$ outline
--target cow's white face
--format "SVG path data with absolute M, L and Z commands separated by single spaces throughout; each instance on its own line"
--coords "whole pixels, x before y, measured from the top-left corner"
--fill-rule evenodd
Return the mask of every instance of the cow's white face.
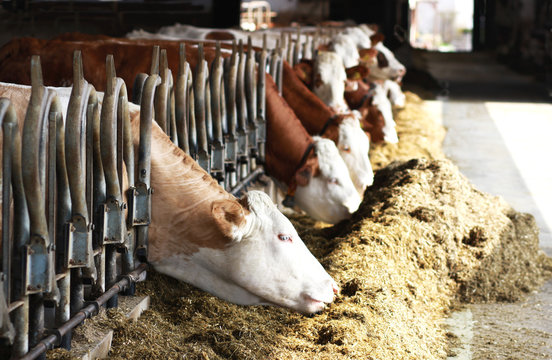
M 362 196 L 366 187 L 372 185 L 374 176 L 372 167 L 369 158 L 369 140 L 366 134 L 362 129 L 359 122 L 360 118 L 360 114 L 356 111 L 343 120 L 339 127 L 339 133 L 338 150 L 346 165 L 349 171 L 351 179 L 358 193 Z
M 234 279 L 238 284 L 267 302 L 291 308 L 304 313 L 311 313 L 321 311 L 327 303 L 331 303 L 338 288 L 334 280 L 330 277 L 304 244 L 291 223 L 276 207 L 267 195 L 261 192 L 250 192 L 246 198 L 251 212 L 247 221 L 247 230 L 240 240 L 233 243 L 226 249 L 231 263 L 227 274 Z
M 343 63 L 340 56 L 336 52 L 319 51 L 314 64 L 314 74 L 313 91 L 325 104 L 329 106 L 338 113 L 347 112 L 349 109 L 344 99 L 344 94 L 347 77 Z
M 227 213 L 222 215 L 223 228 L 228 229 L 230 240 L 223 249 L 201 248 L 191 255 L 177 255 L 152 263 L 158 271 L 192 284 L 225 300 L 242 305 L 277 305 L 290 308 L 303 313 L 313 313 L 323 310 L 327 304 L 332 302 L 338 286 L 307 248 L 288 219 L 279 211 L 266 194 L 258 191 L 251 191 L 240 201 L 249 212 L 239 226 L 233 224 L 234 214 L 230 208 Z
M 395 57 L 392 51 L 391 51 L 380 42 L 373 47 L 379 51 L 377 65 L 370 66 L 370 77 L 377 79 L 383 79 L 381 80 L 389 79 L 397 81 L 400 81 L 406 73 L 406 69 L 404 65 L 399 62 Z
M 356 190 L 344 161 L 341 157 L 337 148 L 333 141 L 315 136 L 313 138 L 315 142 L 315 152 L 318 158 L 320 172 L 319 176 L 312 177 L 307 186 L 298 186 L 295 195 L 296 204 L 314 219 L 334 224 L 340 221 L 350 217 L 352 213 L 358 209 L 361 201 L 360 195 Z
M 385 122 L 383 129 L 384 141 L 391 143 L 398 143 L 398 138 L 395 127 L 397 125 L 394 121 L 391 103 L 387 96 L 387 92 L 383 86 L 379 83 L 375 83 L 375 88 L 373 100 L 373 105 L 375 105 L 382 114 Z
M 332 38 L 330 48 L 331 50 L 336 52 L 341 58 L 345 67 L 347 68 L 352 67 L 359 64 L 360 57 L 357 46 L 351 38 L 345 34 L 338 34 Z

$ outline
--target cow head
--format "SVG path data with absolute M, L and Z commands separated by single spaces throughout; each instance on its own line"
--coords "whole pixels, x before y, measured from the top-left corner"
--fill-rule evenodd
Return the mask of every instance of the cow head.
M 297 205 L 315 219 L 333 224 L 350 217 L 351 214 L 358 209 L 361 201 L 360 195 L 356 190 L 350 176 L 346 165 L 333 141 L 315 136 L 313 138 L 315 142 L 314 150 L 318 160 L 319 170 L 317 174 L 307 172 L 301 173 L 301 169 L 298 173 L 301 177 L 295 195 L 295 201 Z
M 402 78 L 406 73 L 406 69 L 404 65 L 399 62 L 394 55 L 388 48 L 384 46 L 382 42 L 378 42 L 374 47 L 377 52 L 376 59 L 377 61 L 370 66 L 370 78 L 377 79 L 386 80 L 388 79 L 400 82 Z
M 353 112 L 345 116 L 339 125 L 339 139 L 337 144 L 339 152 L 347 167 L 352 181 L 357 191 L 362 196 L 366 187 L 372 185 L 374 176 L 372 167 L 369 158 L 369 139 L 359 123 L 361 116 L 357 111 Z
M 344 94 L 347 77 L 341 57 L 335 52 L 319 51 L 315 59 L 314 64 L 313 76 L 314 80 L 312 86 L 313 92 L 327 105 L 339 113 L 349 111 L 344 99 Z
M 291 223 L 276 207 L 264 192 L 251 191 L 241 199 L 240 203 L 247 212 L 244 226 L 234 229 L 232 242 L 224 249 L 222 258 L 213 261 L 220 261 L 221 271 L 220 275 L 252 295 L 254 304 L 274 304 L 290 308 L 305 313 L 311 313 L 321 311 L 327 303 L 331 303 L 338 288 L 334 280 L 330 277 L 304 244 Z M 225 222 L 233 220 L 233 215 L 223 214 L 222 218 L 223 228 Z

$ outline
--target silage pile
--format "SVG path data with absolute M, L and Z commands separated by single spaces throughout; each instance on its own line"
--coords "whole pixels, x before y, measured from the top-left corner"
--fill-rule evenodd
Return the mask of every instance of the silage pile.
M 136 322 L 126 321 L 117 310 L 93 321 L 115 329 L 111 356 L 115 359 L 431 359 L 444 359 L 447 354 L 446 330 L 442 326 L 444 317 L 457 300 L 469 301 L 514 300 L 540 285 L 551 269 L 550 260 L 538 248 L 538 233 L 532 216 L 515 212 L 502 199 L 485 194 L 474 188 L 448 160 L 413 160 L 392 163 L 376 173 L 375 184 L 366 192 L 364 202 L 351 220 L 325 229 L 304 216 L 297 216 L 293 220 L 303 240 L 341 287 L 341 294 L 327 310 L 320 314 L 306 316 L 276 307 L 245 307 L 227 303 L 190 286 L 151 271 L 147 281 L 138 285 L 138 292 L 152 296 L 152 308 Z M 414 141 L 418 144 L 400 144 L 392 150 L 399 154 L 405 145 L 422 153 L 431 147 L 430 142 Z M 399 137 L 404 129 L 398 119 Z M 419 119 L 409 118 L 407 126 Z M 408 102 L 407 109 L 414 107 Z

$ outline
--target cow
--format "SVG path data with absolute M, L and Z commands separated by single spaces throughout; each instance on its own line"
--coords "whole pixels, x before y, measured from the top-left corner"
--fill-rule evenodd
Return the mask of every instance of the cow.
M 313 218 L 329 223 L 336 223 L 349 217 L 360 205 L 361 199 L 352 181 L 344 161 L 340 156 L 336 146 L 333 141 L 309 134 L 288 104 L 278 93 L 276 86 L 271 77 L 267 76 L 266 88 L 267 118 L 267 147 L 266 170 L 274 178 L 287 186 L 288 195 L 294 195 L 296 204 Z
M 151 206 L 152 220 L 149 229 L 149 247 L 148 260 L 157 271 L 193 285 L 227 301 L 244 305 L 278 305 L 304 313 L 320 312 L 331 302 L 339 289 L 336 283 L 327 273 L 306 247 L 288 219 L 280 213 L 267 195 L 257 191 L 250 191 L 240 199 L 236 199 L 224 189 L 190 157 L 173 143 L 157 124 L 153 121 L 151 144 L 151 187 L 155 189 Z M 30 87 L 3 83 L 0 87 L 0 97 L 8 97 L 15 106 L 21 124 L 30 98 Z M 134 145 L 138 146 L 140 135 L 140 107 L 129 103 L 129 109 Z M 65 95 L 61 95 L 62 104 L 68 102 Z
M 360 114 L 351 112 L 339 113 L 333 110 L 325 104 L 303 84 L 291 66 L 286 61 L 284 65 L 283 80 L 283 95 L 285 99 L 310 134 L 314 134 L 329 138 L 337 145 L 340 154 L 348 168 L 352 180 L 359 194 L 363 194 L 365 189 L 373 183 L 373 171 L 368 157 L 369 147 L 369 139 L 359 125 Z

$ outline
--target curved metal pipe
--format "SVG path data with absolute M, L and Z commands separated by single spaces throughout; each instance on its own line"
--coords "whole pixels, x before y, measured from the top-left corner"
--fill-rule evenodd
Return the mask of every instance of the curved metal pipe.
M 190 71 L 190 66 L 186 61 L 185 44 L 181 42 L 179 52 L 179 71 L 176 79 L 174 88 L 175 106 L 175 123 L 178 142 L 178 146 L 188 154 L 190 154 L 190 148 L 188 136 L 188 113 L 189 109 L 187 93 L 188 95 L 188 80 L 191 80 L 191 76 L 187 76 Z
M 69 238 L 67 263 L 68 268 L 91 266 L 93 256 L 89 208 L 86 191 L 86 180 L 87 176 L 86 167 L 86 121 L 87 101 L 90 97 L 92 88 L 83 78 L 82 63 L 80 51 L 75 51 L 73 62 L 73 86 L 67 110 L 66 131 L 67 135 L 65 139 L 66 155 L 65 161 L 72 170 L 67 174 L 71 197 L 71 207 L 72 217 L 69 232 L 73 235 Z
M 201 42 L 198 46 L 198 62 L 196 67 L 194 87 L 195 105 L 196 121 L 198 141 L 198 156 L 197 160 L 200 166 L 210 174 L 209 147 L 206 122 L 207 122 L 206 86 L 208 85 L 208 75 L 207 62 L 204 60 L 203 45 Z
M 151 221 L 151 167 L 151 131 L 153 116 L 153 106 L 155 90 L 161 81 L 158 75 L 153 74 L 146 80 L 141 104 L 140 117 L 140 140 L 138 154 L 138 178 L 136 184 L 136 203 L 137 215 L 134 220 L 133 225 L 138 226 L 136 230 L 137 246 L 137 255 L 142 260 L 147 260 L 148 232 L 148 226 Z
M 155 109 L 155 120 L 164 132 L 170 136 L 171 132 L 170 125 L 170 85 L 172 82 L 172 75 L 170 70 L 168 67 L 166 49 L 161 49 L 158 67 L 161 83 L 155 93 L 154 107 Z M 154 57 L 159 54 L 158 52 L 154 52 Z M 155 59 L 152 59 L 152 64 L 154 63 Z

